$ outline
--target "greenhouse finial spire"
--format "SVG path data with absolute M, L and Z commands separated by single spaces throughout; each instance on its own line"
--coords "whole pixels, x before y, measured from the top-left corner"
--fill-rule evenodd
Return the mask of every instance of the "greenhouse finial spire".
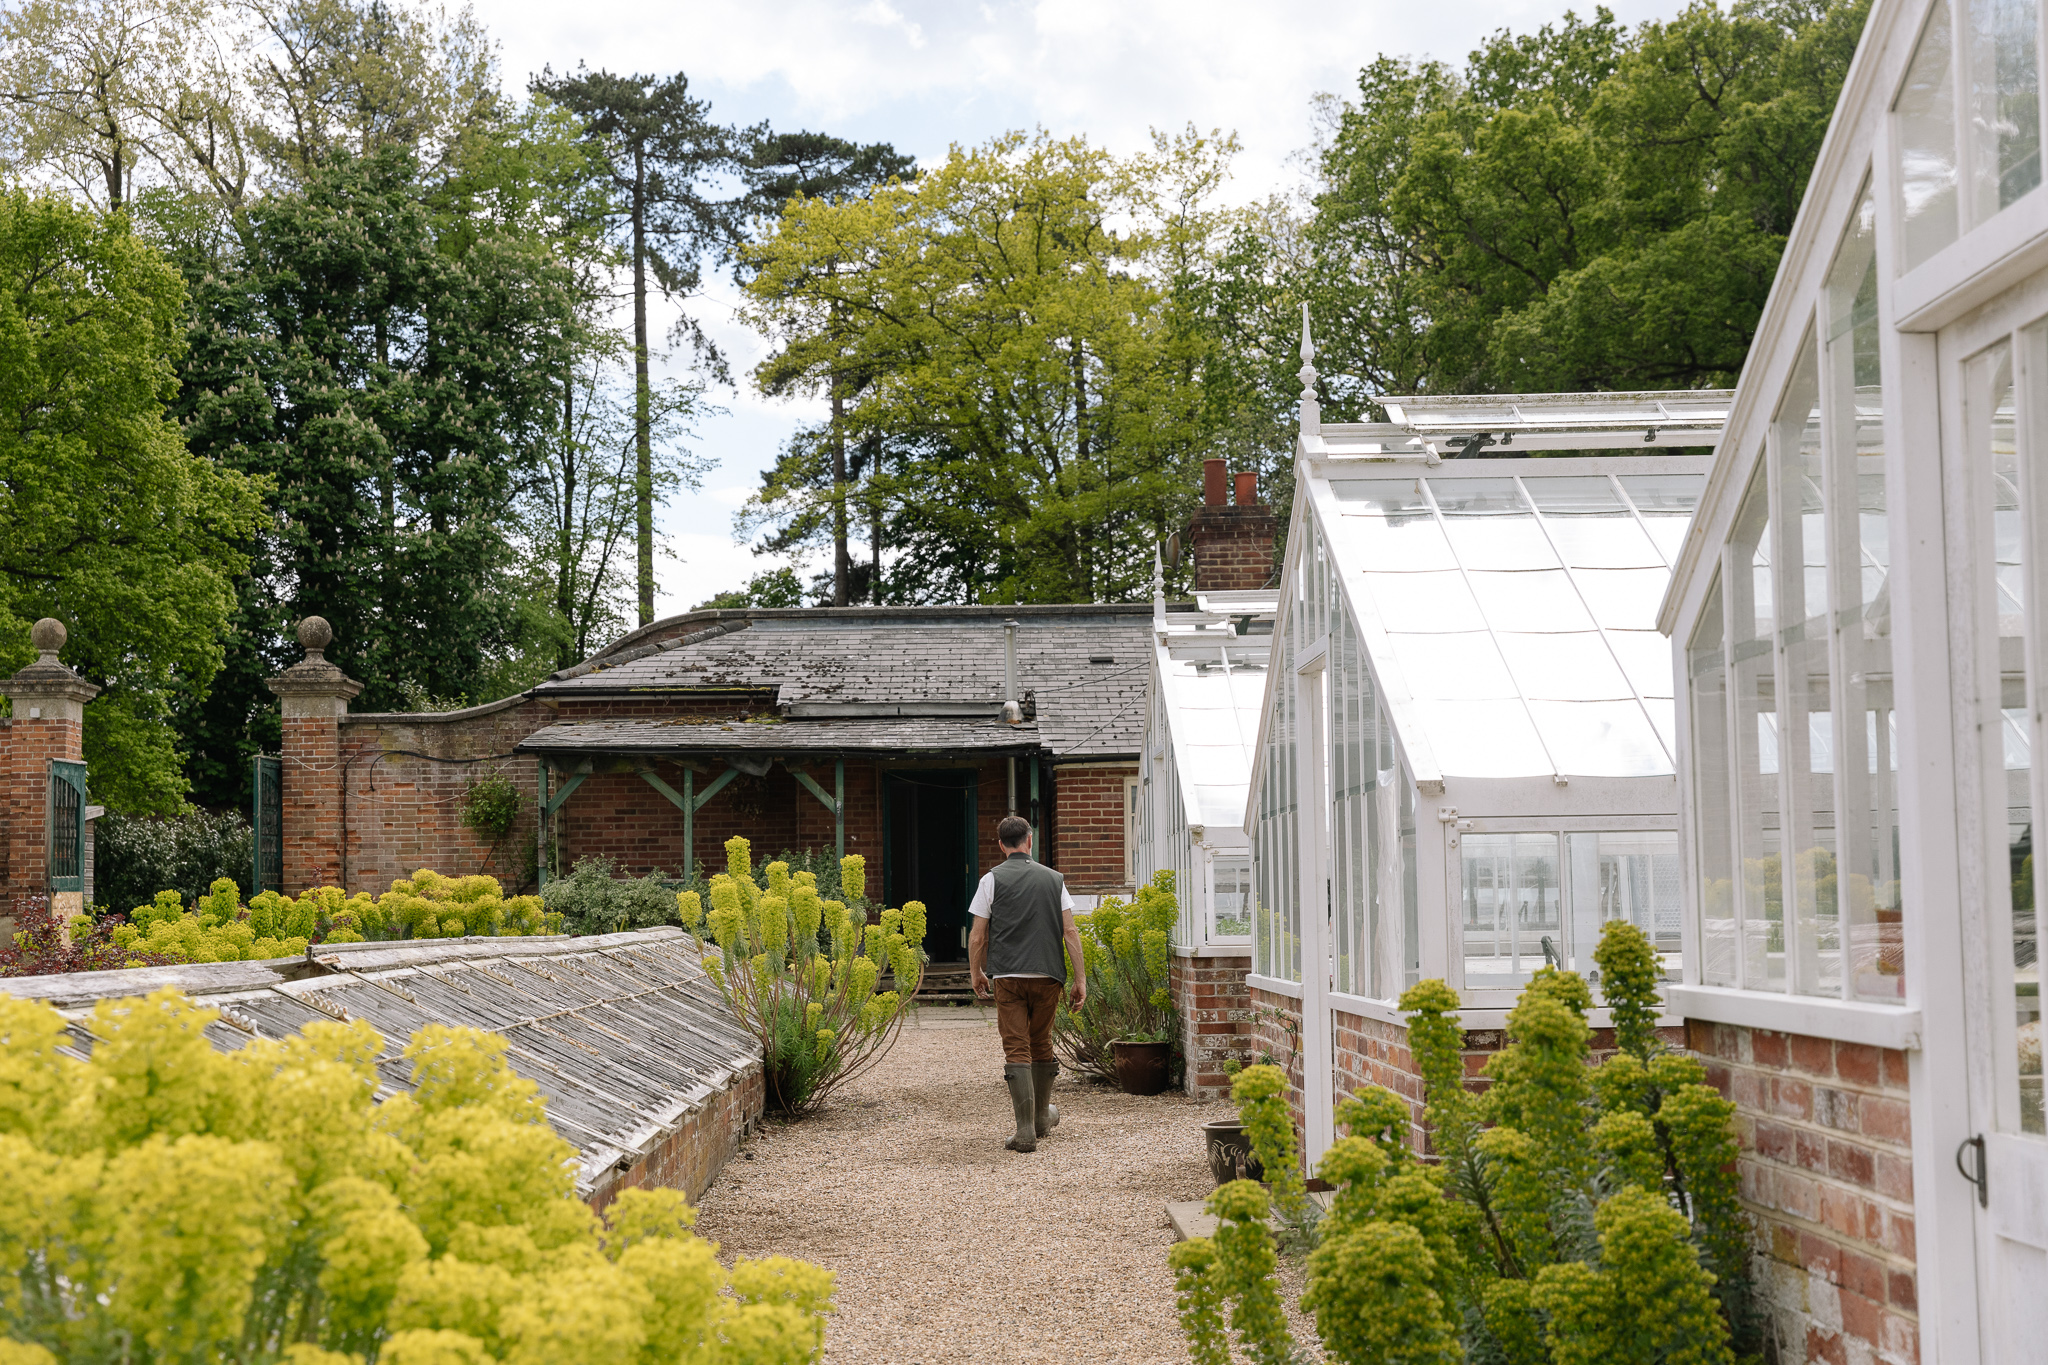
M 1155 624 L 1162 626 L 1165 622 L 1166 604 L 1162 557 L 1159 547 L 1155 543 L 1154 552 L 1154 571 L 1151 582 Z
M 1320 420 L 1320 407 L 1315 395 L 1315 386 L 1318 375 L 1313 365 L 1316 351 L 1311 335 L 1309 303 L 1302 301 L 1302 328 L 1300 356 L 1303 363 L 1298 376 L 1302 383 L 1300 398 L 1300 428 L 1303 436 L 1319 434 Z

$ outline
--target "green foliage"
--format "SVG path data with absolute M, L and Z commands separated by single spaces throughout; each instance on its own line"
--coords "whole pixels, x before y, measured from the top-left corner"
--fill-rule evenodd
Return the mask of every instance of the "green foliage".
M 17 1343 L 10 1359 L 155 1365 L 285 1361 L 300 1365 L 505 1361 L 600 1365 L 686 1359 L 712 1365 L 792 1365 L 817 1359 L 834 1286 L 830 1272 L 778 1257 L 721 1267 L 713 1248 L 689 1231 L 695 1216 L 675 1190 L 623 1190 L 602 1222 L 574 1195 L 570 1147 L 547 1126 L 542 1096 L 507 1066 L 502 1036 L 430 1025 L 404 1047 L 414 1089 L 375 1104 L 384 1040 L 365 1023 L 313 1022 L 288 1040 L 255 1039 L 234 1053 L 216 1052 L 203 1031 L 219 1015 L 165 989 L 146 998 L 102 1002 L 86 1024 L 96 1039 L 87 1062 L 63 1046 L 67 1023 L 48 1006 L 0 997 L 0 1144 L 14 1196 L 0 1212 L 0 1330 Z
M 676 902 L 663 871 L 657 869 L 640 878 L 621 877 L 619 865 L 612 859 L 593 855 L 578 860 L 567 877 L 549 881 L 540 894 L 549 913 L 559 916 L 564 932 L 575 934 L 610 933 L 676 922 Z
M 1272 1187 L 1278 1214 L 1289 1226 L 1304 1229 L 1311 1225 L 1312 1207 L 1307 1197 L 1294 1125 L 1288 1105 L 1289 1078 L 1279 1067 L 1261 1064 L 1243 1070 L 1233 1078 L 1231 1093 L 1249 1142 Z
M 1608 924 L 1599 951 L 1603 986 L 1623 1050 L 1598 1067 L 1589 1062 L 1591 993 L 1577 976 L 1552 970 L 1537 973 L 1509 1015 L 1508 1045 L 1488 1060 L 1483 1094 L 1467 1091 L 1456 997 L 1440 982 L 1421 982 L 1403 997 L 1438 1163 L 1422 1164 L 1409 1145 L 1409 1103 L 1374 1086 L 1343 1102 L 1336 1117 L 1348 1132 L 1323 1157 L 1317 1172 L 1336 1189 L 1328 1215 L 1318 1224 L 1302 1306 L 1314 1313 L 1328 1359 L 1348 1365 L 1472 1360 L 1520 1365 L 1592 1365 L 1596 1362 L 1729 1365 L 1736 1345 L 1755 1354 L 1761 1326 L 1748 1283 L 1746 1222 L 1736 1199 L 1733 1106 L 1708 1085 L 1698 1059 L 1664 1050 L 1654 1031 L 1657 1003 L 1653 947 L 1631 923 Z M 1180 1309 L 1197 1359 L 1214 1358 L 1223 1303 L 1271 1266 L 1271 1236 L 1260 1225 L 1260 1246 L 1226 1238 L 1176 1259 Z M 1284 1076 L 1276 1067 L 1253 1067 L 1241 1073 L 1233 1090 L 1268 1172 L 1296 1171 Z M 1239 1347 L 1258 1358 L 1284 1358 L 1269 1326 Z M 1295 1197 L 1287 1182 L 1275 1178 L 1276 1200 Z
M 253 831 L 247 817 L 238 811 L 215 814 L 189 807 L 181 814 L 167 818 L 133 817 L 109 812 L 94 823 L 94 890 L 96 899 L 105 906 L 124 908 L 152 899 L 157 891 L 168 888 L 195 902 L 221 877 L 237 879 L 249 876 L 253 854 Z
M 1074 1012 L 1063 997 L 1055 1013 L 1054 1042 L 1077 1070 L 1109 1080 L 1116 1079 L 1110 1043 L 1120 1040 L 1169 1041 L 1179 1045 L 1180 1019 L 1170 997 L 1170 942 L 1178 911 L 1171 870 L 1160 870 L 1128 903 L 1117 897 L 1105 897 L 1093 912 L 1075 916 L 1083 951 L 1088 994 L 1081 1012 Z
M 863 857 L 850 855 L 840 861 L 841 899 L 824 899 L 813 874 L 771 861 L 757 882 L 748 840 L 737 837 L 726 842 L 727 870 L 710 879 L 708 915 L 694 889 L 674 894 L 683 924 L 695 934 L 707 968 L 746 1029 L 762 1043 L 770 1104 L 791 1116 L 813 1111 L 831 1092 L 879 1062 L 894 1043 L 921 977 L 927 908 L 919 901 L 880 911 L 871 923 Z M 877 991 L 884 972 L 892 976 L 892 990 Z
M 693 611 L 755 607 L 774 609 L 799 608 L 805 605 L 804 589 L 793 568 L 783 567 L 753 575 L 743 588 L 720 593 L 692 607 Z
M 180 699 L 203 692 L 222 665 L 222 637 L 234 600 L 233 582 L 249 563 L 244 544 L 262 522 L 263 481 L 225 470 L 189 452 L 172 411 L 186 297 L 176 269 L 134 232 L 125 216 L 104 217 L 56 199 L 14 191 L 0 195 L 0 602 L 0 675 L 32 662 L 28 625 L 44 615 L 62 620 L 71 632 L 63 660 L 105 689 L 85 711 L 83 741 L 96 799 L 125 812 L 171 814 L 182 810 L 186 788 L 175 738 L 165 722 Z
M 465 793 L 460 819 L 463 824 L 484 837 L 495 841 L 504 838 L 516 824 L 524 801 L 517 787 L 502 773 L 492 772 L 471 783 Z

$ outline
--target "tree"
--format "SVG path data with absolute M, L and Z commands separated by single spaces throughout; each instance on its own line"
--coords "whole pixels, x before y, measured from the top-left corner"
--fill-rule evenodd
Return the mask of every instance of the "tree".
M 966 600 L 1119 600 L 1149 594 L 1153 547 L 1193 502 L 1195 463 L 1216 448 L 1217 430 L 1201 394 L 1213 342 L 1178 316 L 1170 276 L 1202 253 L 1224 218 L 1201 202 L 1218 184 L 1234 143 L 1187 135 L 1123 162 L 1084 143 L 1012 134 L 952 156 L 911 184 L 891 184 L 843 201 L 791 200 L 771 235 L 744 250 L 752 323 L 782 344 L 756 376 L 769 389 L 796 375 L 869 374 L 846 419 L 849 431 L 886 435 L 906 461 L 869 488 L 895 505 L 889 534 L 906 582 L 952 582 Z M 797 517 L 806 504 L 769 487 L 757 507 Z
M 860 476 L 848 462 L 847 402 L 872 377 L 850 350 L 832 357 L 800 367 L 764 372 L 763 388 L 781 394 L 800 387 L 825 390 L 831 412 L 822 440 L 828 461 L 805 458 L 814 442 L 798 439 L 769 475 L 769 486 L 783 496 L 799 488 L 816 489 L 822 482 L 833 550 L 829 603 L 841 607 L 855 600 L 855 574 L 849 551 L 849 488 Z M 754 208 L 772 221 L 790 203 L 814 198 L 837 204 L 885 183 L 913 178 L 916 160 L 886 143 L 860 145 L 819 133 L 758 134 L 746 166 Z M 878 602 L 881 571 L 880 500 L 870 496 L 870 564 L 864 597 Z M 778 552 L 795 543 L 786 534 L 771 543 Z M 864 453 L 879 454 L 879 441 L 871 438 Z M 845 319 L 834 316 L 825 325 L 843 330 Z M 871 478 L 877 471 L 878 460 L 865 461 Z M 803 539 L 816 530 L 804 518 Z
M 250 717 L 272 708 L 260 681 L 279 660 L 284 629 L 307 613 L 327 616 L 338 636 L 330 657 L 366 683 L 365 708 L 400 709 L 410 688 L 432 696 L 474 700 L 497 695 L 519 667 L 532 629 L 515 509 L 560 421 L 559 383 L 579 334 L 571 274 L 536 233 L 477 214 L 437 213 L 408 151 L 389 147 L 364 161 L 339 155 L 317 167 L 307 187 L 251 206 L 246 245 L 194 233 L 179 247 L 196 297 L 182 413 L 195 451 L 275 480 L 277 521 L 245 595 L 243 694 L 208 718 L 218 729 L 203 747 L 222 755 L 248 750 Z
M 1498 32 L 1459 70 L 1382 58 L 1366 68 L 1321 162 L 1324 186 L 1310 231 L 1315 260 L 1304 292 L 1326 306 L 1322 331 L 1335 365 L 1364 381 L 1331 415 L 1363 415 L 1377 393 L 1663 388 L 1730 384 L 1739 372 L 1867 10 L 1867 0 L 1741 1 L 1728 10 L 1707 2 L 1627 34 L 1604 9 L 1523 35 Z
M 550 67 L 533 81 L 532 91 L 580 117 L 595 161 L 615 196 L 605 216 L 624 237 L 630 260 L 635 400 L 635 502 L 639 625 L 649 624 L 654 617 L 654 419 L 647 312 L 649 274 L 665 297 L 690 294 L 700 285 L 703 254 L 728 242 L 735 228 L 736 204 L 710 196 L 702 182 L 735 160 L 732 133 L 709 122 L 709 104 L 689 96 L 687 77 L 620 76 L 579 67 L 577 75 L 555 78 Z M 700 351 L 711 353 L 699 333 Z
M 103 216 L 63 201 L 16 192 L 0 197 L 0 559 L 0 670 L 11 672 L 31 661 L 27 624 L 47 614 L 68 623 L 67 662 L 106 690 L 85 709 L 84 748 L 96 797 L 119 811 L 168 813 L 181 807 L 187 785 L 166 716 L 176 697 L 203 693 L 222 664 L 222 634 L 235 600 L 232 584 L 248 563 L 242 547 L 261 528 L 267 480 L 220 468 L 188 451 L 168 406 L 177 391 L 175 366 L 184 348 L 185 295 L 175 267 L 132 232 L 124 216 Z

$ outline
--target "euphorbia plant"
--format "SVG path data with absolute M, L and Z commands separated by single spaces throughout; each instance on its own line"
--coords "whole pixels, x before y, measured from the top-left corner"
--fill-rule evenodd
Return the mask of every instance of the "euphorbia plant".
M 1345 1130 L 1317 1168 L 1336 1191 L 1308 1263 L 1303 1307 L 1313 1313 L 1329 1360 L 1360 1365 L 1445 1365 L 1462 1360 L 1524 1365 L 1727 1365 L 1732 1341 L 1753 1337 L 1743 1216 L 1735 1200 L 1733 1106 L 1710 1087 L 1697 1059 L 1665 1049 L 1655 1034 L 1657 963 L 1652 945 L 1632 924 L 1609 922 L 1596 952 L 1618 1051 L 1601 1065 L 1590 1062 L 1589 990 L 1576 974 L 1540 971 L 1509 1014 L 1509 1045 L 1488 1060 L 1484 1093 L 1466 1089 L 1457 996 L 1439 981 L 1420 982 L 1403 996 L 1436 1159 L 1426 1163 L 1407 1143 L 1412 1117 L 1405 1099 L 1373 1086 L 1337 1106 Z M 1288 1359 L 1284 1326 L 1263 1307 L 1270 1294 L 1260 1254 L 1270 1204 L 1249 1182 L 1232 1182 L 1210 1199 L 1224 1230 L 1174 1249 L 1182 1319 L 1198 1362 L 1228 1360 L 1227 1320 L 1254 1361 Z M 1269 1122 L 1284 1103 L 1284 1079 L 1274 1067 L 1251 1067 L 1233 1087 L 1268 1172 L 1293 1164 L 1293 1125 Z
M 811 1111 L 837 1088 L 877 1063 L 896 1039 L 921 975 L 927 908 L 919 901 L 883 911 L 869 924 L 863 859 L 856 855 L 841 859 L 842 900 L 823 900 L 810 871 L 791 876 L 784 861 L 767 864 L 765 886 L 755 882 L 748 840 L 736 837 L 726 843 L 727 871 L 710 879 L 709 945 L 699 938 L 707 968 L 740 1019 L 762 1044 L 769 1101 L 786 1115 Z M 683 924 L 695 932 L 704 914 L 698 893 L 686 890 L 676 896 Z M 893 971 L 893 989 L 877 992 L 883 970 Z
M 1169 992 L 1170 935 L 1178 914 L 1172 871 L 1162 870 L 1128 902 L 1107 896 L 1093 912 L 1076 917 L 1085 958 L 1088 995 L 1082 1010 L 1074 1013 L 1062 999 L 1056 1015 L 1055 1037 L 1058 1047 L 1076 1069 L 1114 1081 L 1114 1063 L 1109 1044 L 1118 1041 L 1174 1041 L 1178 1036 L 1179 1016 Z

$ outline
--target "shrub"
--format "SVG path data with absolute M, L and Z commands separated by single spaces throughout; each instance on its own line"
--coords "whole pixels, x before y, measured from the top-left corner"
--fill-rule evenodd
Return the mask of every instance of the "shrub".
M 638 879 L 619 876 L 619 865 L 609 857 L 589 856 L 577 860 L 568 877 L 550 881 L 540 895 L 548 911 L 559 916 L 565 932 L 576 934 L 608 933 L 675 923 L 678 905 L 662 871 L 656 870 Z
M 516 825 L 522 806 L 523 797 L 517 788 L 503 773 L 493 772 L 472 781 L 465 794 L 461 814 L 461 822 L 476 833 L 493 841 L 502 840 Z
M 0 1213 L 8 1270 L 0 1300 L 0 1359 L 12 1361 L 238 1362 L 338 1365 L 551 1361 L 567 1365 L 686 1359 L 713 1365 L 796 1365 L 817 1358 L 834 1285 L 829 1271 L 776 1256 L 722 1268 L 712 1247 L 690 1231 L 695 1215 L 675 1190 L 624 1190 L 602 1220 L 574 1196 L 570 1147 L 546 1124 L 543 1098 L 507 1066 L 502 1036 L 429 1025 L 403 1048 L 415 1089 L 375 1104 L 383 1039 L 364 1022 L 314 1021 L 287 1040 L 254 1039 L 232 1054 L 215 1051 L 203 1032 L 220 1015 L 169 990 L 100 1004 L 86 1024 L 96 1040 L 88 1061 L 70 1054 L 64 1018 L 43 1004 L 0 999 L 0 1149 L 12 1196 Z
M 22 977 L 164 965 L 173 959 L 132 950 L 116 942 L 113 936 L 119 922 L 111 918 L 72 917 L 67 926 L 51 910 L 46 895 L 15 898 L 12 910 L 16 928 L 11 946 L 0 951 L 0 977 Z
M 176 818 L 162 819 L 106 814 L 94 822 L 94 900 L 107 907 L 127 907 L 151 900 L 163 889 L 175 890 L 188 905 L 198 900 L 221 878 L 241 879 L 251 875 L 254 833 L 246 816 L 238 812 L 213 814 L 195 808 Z
M 1170 935 L 1178 916 L 1172 872 L 1161 870 L 1130 904 L 1116 897 L 1105 898 L 1094 912 L 1076 917 L 1085 960 L 1088 995 L 1081 1012 L 1075 1013 L 1062 999 L 1055 1018 L 1055 1042 L 1076 1069 L 1109 1080 L 1116 1079 L 1110 1043 L 1120 1040 L 1172 1041 L 1179 1047 L 1179 1017 L 1169 993 Z
M 712 943 L 698 940 L 708 970 L 743 1024 L 762 1044 L 769 1102 L 788 1115 L 814 1110 L 832 1091 L 879 1062 L 894 1041 L 922 973 L 926 909 L 920 901 L 881 911 L 870 924 L 863 859 L 855 854 L 841 861 L 841 883 L 847 901 L 823 899 L 810 872 L 793 875 L 782 861 L 767 864 L 764 883 L 756 883 L 747 839 L 727 841 L 727 871 L 711 878 L 708 923 Z M 674 896 L 685 926 L 696 932 L 704 912 L 697 891 L 683 891 Z M 876 992 L 883 971 L 893 972 L 894 990 Z
M 1308 1262 L 1304 1297 L 1330 1361 L 1440 1365 L 1462 1359 L 1524 1365 L 1726 1365 L 1732 1339 L 1753 1350 L 1759 1336 L 1746 1265 L 1747 1231 L 1736 1199 L 1733 1106 L 1708 1085 L 1698 1060 L 1663 1048 L 1655 1034 L 1657 961 L 1651 943 L 1632 924 L 1609 921 L 1595 955 L 1616 1027 L 1618 1051 L 1602 1065 L 1589 1064 L 1591 992 L 1576 974 L 1540 971 L 1509 1014 L 1508 1046 L 1488 1060 L 1484 1093 L 1466 1090 L 1455 994 L 1439 981 L 1420 982 L 1402 997 L 1439 1163 L 1424 1164 L 1408 1146 L 1408 1102 L 1374 1086 L 1339 1104 L 1340 1137 L 1317 1168 L 1336 1191 Z M 1175 1249 L 1179 1312 L 1198 1361 L 1228 1360 L 1225 1309 L 1243 1351 L 1257 1361 L 1287 1359 L 1285 1325 L 1264 1307 L 1272 1294 L 1265 1203 L 1237 1181 L 1210 1197 L 1220 1232 Z M 1250 1067 L 1234 1085 L 1256 1150 L 1270 1173 L 1293 1168 L 1293 1124 L 1285 1119 L 1284 1076 L 1273 1067 Z

